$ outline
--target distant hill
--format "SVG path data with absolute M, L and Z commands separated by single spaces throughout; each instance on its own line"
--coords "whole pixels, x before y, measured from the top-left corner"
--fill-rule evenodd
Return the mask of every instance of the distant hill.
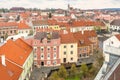
M 120 11 L 120 8 L 105 8 L 100 10 L 109 10 L 116 11 Z

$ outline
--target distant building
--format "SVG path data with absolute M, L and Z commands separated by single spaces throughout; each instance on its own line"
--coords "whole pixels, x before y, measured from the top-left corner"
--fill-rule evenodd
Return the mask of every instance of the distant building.
M 0 34 L 1 38 L 4 38 L 5 40 L 6 36 L 12 35 L 15 35 L 17 32 L 17 30 L 18 26 L 17 28 L 18 24 L 15 22 L 0 22 Z
M 21 7 L 13 7 L 9 10 L 12 12 L 25 12 L 25 8 Z
M 113 20 L 110 24 L 110 28 L 109 26 L 110 30 L 120 31 L 120 19 L 117 19 Z
M 33 61 L 33 53 L 32 49 L 33 50 L 31 46 L 26 43 L 21 39 L 18 39 L 14 41 L 10 39 L 10 40 L 7 41 L 4 45 L 0 47 L 0 57 L 1 59 L 0 64 L 1 62 L 0 67 L 1 70 L 0 73 L 1 74 L 0 79 L 5 80 L 29 80 L 32 69 Z

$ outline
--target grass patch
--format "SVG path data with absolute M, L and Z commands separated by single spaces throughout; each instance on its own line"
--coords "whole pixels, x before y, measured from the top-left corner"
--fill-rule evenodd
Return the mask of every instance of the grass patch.
M 80 78 L 78 77 L 74 77 L 76 78 L 68 78 L 64 80 L 80 80 Z

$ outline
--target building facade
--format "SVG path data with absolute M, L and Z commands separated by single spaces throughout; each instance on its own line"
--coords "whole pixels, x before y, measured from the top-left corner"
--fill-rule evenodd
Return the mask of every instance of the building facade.
M 49 32 L 51 33 L 43 32 L 37 32 L 34 38 L 33 42 L 32 46 L 33 44 L 34 50 L 34 65 L 39 66 L 37 67 L 42 66 L 56 66 L 60 65 L 60 56 L 59 52 L 60 42 L 60 38 L 58 33 L 56 32 Z

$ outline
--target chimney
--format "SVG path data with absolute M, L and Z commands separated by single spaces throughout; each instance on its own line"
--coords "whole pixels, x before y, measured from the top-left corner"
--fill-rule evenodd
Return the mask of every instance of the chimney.
M 3 67 L 4 66 L 6 66 L 5 59 L 5 55 L 1 55 L 1 59 Z
M 63 34 L 68 34 L 68 31 L 64 30 L 63 29 Z
M 82 30 L 82 34 L 84 34 L 84 30 Z

